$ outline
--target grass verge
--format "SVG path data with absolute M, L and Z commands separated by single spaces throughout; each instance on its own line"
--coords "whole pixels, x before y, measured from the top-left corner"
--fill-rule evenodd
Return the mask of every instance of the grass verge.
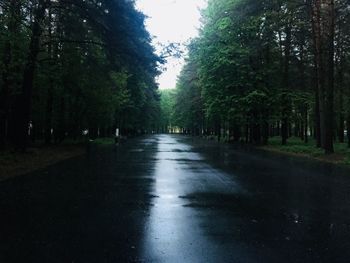
M 23 153 L 8 151 L 0 152 L 0 181 L 6 180 L 6 179 L 24 174 L 29 173 L 36 170 L 41 169 L 56 163 L 60 161 L 84 154 L 85 153 L 85 149 L 84 145 L 80 144 L 65 144 L 60 146 L 37 147 L 29 148 L 27 152 Z
M 115 140 L 114 138 L 110 138 L 106 137 L 107 138 L 98 138 L 92 141 L 93 144 L 104 145 L 110 145 L 115 144 Z
M 303 142 L 300 138 L 293 137 L 288 139 L 287 145 L 281 145 L 281 137 L 274 137 L 269 139 L 269 144 L 266 146 L 258 147 L 265 150 L 299 156 L 306 157 L 332 163 L 339 164 L 343 164 L 350 165 L 350 148 L 347 147 L 347 143 L 335 143 L 334 145 L 335 153 L 330 155 L 325 155 L 323 150 L 316 147 L 316 142 L 312 139 L 307 143 Z

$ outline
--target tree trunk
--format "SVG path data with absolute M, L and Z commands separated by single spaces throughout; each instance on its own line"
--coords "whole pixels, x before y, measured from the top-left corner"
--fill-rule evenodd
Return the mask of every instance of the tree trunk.
M 338 120 L 339 124 L 338 125 L 338 138 L 340 143 L 344 143 L 344 133 L 345 127 L 344 123 L 345 121 L 344 112 L 344 108 L 343 95 L 344 97 L 343 91 L 343 87 L 339 87 L 339 99 L 338 103 L 339 107 L 339 113 Z
M 13 67 L 13 53 L 17 53 L 16 52 L 18 48 L 18 44 L 16 41 L 15 36 L 19 31 L 21 20 L 21 9 L 22 3 L 18 0 L 14 0 L 9 2 L 9 9 L 8 13 L 9 21 L 7 25 L 8 31 L 7 36 L 7 40 L 5 41 L 2 60 L 3 67 L 2 76 L 2 86 L 0 90 L 0 149 L 4 147 L 7 141 L 9 132 L 9 116 L 11 105 L 11 90 L 15 88 L 13 86 L 15 81 L 12 75 L 14 71 L 18 71 L 19 70 Z
M 249 143 L 249 136 L 250 138 L 249 133 L 249 128 L 248 119 L 247 122 L 245 126 L 245 143 Z
M 313 0 L 312 5 L 312 23 L 314 44 L 315 48 L 316 74 L 317 83 L 319 94 L 319 109 L 322 147 L 325 149 L 326 154 L 332 153 L 334 152 L 333 143 L 333 117 L 334 111 L 333 107 L 334 93 L 334 0 Z
M 339 53 L 341 53 L 338 48 L 339 60 L 337 64 L 337 91 L 338 119 L 338 138 L 340 143 L 344 143 L 345 139 L 344 136 L 345 124 L 344 103 L 344 76 L 343 61 L 346 59 Z
M 282 141 L 282 145 L 286 145 L 287 143 L 288 136 L 289 116 L 290 105 L 288 93 L 289 91 L 289 66 L 290 60 L 291 38 L 291 27 L 289 24 L 286 28 L 286 33 L 285 31 L 286 36 L 284 53 L 283 74 L 282 85 L 282 89 L 284 92 L 282 94 L 282 125 L 281 129 Z
M 46 112 L 45 125 L 45 144 L 51 144 L 52 138 L 52 122 L 53 104 L 53 84 L 51 80 L 50 79 L 49 84 L 47 98 Z
M 51 144 L 52 138 L 52 125 L 53 103 L 53 91 L 54 85 L 52 68 L 54 55 L 53 57 L 52 36 L 52 16 L 50 10 L 49 13 L 49 26 L 48 30 L 49 40 L 48 48 L 49 64 L 49 68 L 48 72 L 49 76 L 49 81 L 47 97 L 46 106 L 46 110 L 45 129 L 45 144 Z
M 30 119 L 31 113 L 32 99 L 32 95 L 34 76 L 36 68 L 37 59 L 40 49 L 40 39 L 42 32 L 41 25 L 45 17 L 45 11 L 47 4 L 47 0 L 40 0 L 37 9 L 35 13 L 34 20 L 32 24 L 32 34 L 29 47 L 28 54 L 23 76 L 22 89 L 21 94 L 16 96 L 13 114 L 15 123 L 14 127 L 15 129 L 16 140 L 14 142 L 17 149 L 26 150 L 28 142 L 28 130 Z
M 305 109 L 303 119 L 304 117 L 304 142 L 307 143 L 308 143 L 308 110 L 306 105 Z
M 12 51 L 11 50 L 11 45 L 8 41 L 5 45 L 3 57 L 3 67 L 4 67 L 2 76 L 2 80 L 3 84 L 0 90 L 0 149 L 4 147 L 6 143 L 8 130 L 7 129 L 8 125 L 10 96 L 10 89 L 11 85 L 9 77 L 10 69 L 9 70 L 10 64 L 12 59 L 11 58 Z
M 268 144 L 269 136 L 269 124 L 267 120 L 267 115 L 266 117 L 265 115 L 266 119 L 264 118 L 262 125 L 262 143 L 263 145 L 267 145 Z
M 299 64 L 298 62 L 298 67 L 300 75 L 300 82 L 301 90 L 305 92 L 306 91 L 307 91 L 306 83 L 305 64 L 305 48 L 306 42 L 305 35 L 301 34 L 299 38 L 300 59 Z M 301 139 L 306 143 L 308 143 L 308 115 L 309 105 L 307 101 L 303 102 L 300 108 L 301 118 L 301 122 L 300 120 L 301 125 L 300 134 Z
M 314 136 L 316 140 L 316 144 L 317 148 L 321 148 L 322 146 L 321 124 L 320 111 L 319 88 L 318 90 L 318 87 L 317 76 L 316 76 L 315 81 L 315 106 L 314 113 L 315 117 Z M 317 73 L 315 74 L 317 75 Z
M 324 4 L 322 7 L 324 8 L 325 18 L 324 26 L 326 33 L 325 31 L 323 35 L 325 46 L 325 69 L 326 76 L 325 81 L 325 89 L 324 87 L 325 95 L 325 146 L 324 144 L 326 154 L 334 153 L 333 138 L 334 116 L 334 45 L 335 23 L 335 13 L 334 0 L 324 0 Z
M 348 113 L 347 122 L 347 132 L 348 146 L 350 149 L 350 113 Z

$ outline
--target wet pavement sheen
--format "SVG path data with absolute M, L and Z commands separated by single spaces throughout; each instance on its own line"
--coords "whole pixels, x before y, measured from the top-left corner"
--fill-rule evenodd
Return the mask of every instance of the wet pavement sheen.
M 106 146 L 92 147 L 87 155 L 66 161 L 37 172 L 0 183 L 0 263 L 21 262 L 218 262 L 350 262 L 350 170 L 316 162 L 271 154 L 247 148 L 240 148 L 177 135 L 154 135 L 131 140 L 116 148 Z

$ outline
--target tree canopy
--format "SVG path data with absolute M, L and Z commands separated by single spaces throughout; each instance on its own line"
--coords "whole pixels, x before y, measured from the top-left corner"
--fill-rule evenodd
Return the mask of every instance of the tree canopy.
M 10 1 L 0 0 L 0 69 L 0 137 L 2 146 L 10 141 L 18 148 L 26 148 L 29 130 L 31 138 L 45 138 L 46 143 L 62 141 L 66 137 L 76 138 L 84 130 L 88 129 L 92 138 L 100 134 L 112 134 L 112 130 L 117 126 L 129 134 L 155 128 L 160 109 L 159 98 L 155 78 L 159 73 L 158 66 L 163 60 L 156 55 L 151 43 L 151 37 L 144 26 L 145 16 L 136 10 L 134 1 L 126 0 L 80 0 L 16 0 Z
M 240 0 L 208 0 L 208 6 L 202 13 L 203 25 L 198 38 L 194 39 L 189 46 L 189 53 L 186 65 L 179 78 L 175 100 L 177 125 L 195 133 L 214 134 L 220 137 L 224 136 L 231 140 L 241 140 L 258 144 L 266 144 L 270 136 L 280 135 L 282 139 L 281 143 L 286 144 L 290 135 L 298 136 L 306 142 L 311 135 L 317 138 L 318 146 L 324 148 L 330 154 L 333 150 L 332 142 L 336 136 L 340 142 L 344 141 L 345 124 L 350 125 L 349 63 L 347 63 L 350 53 L 349 2 L 345 0 L 290 0 L 268 1 Z

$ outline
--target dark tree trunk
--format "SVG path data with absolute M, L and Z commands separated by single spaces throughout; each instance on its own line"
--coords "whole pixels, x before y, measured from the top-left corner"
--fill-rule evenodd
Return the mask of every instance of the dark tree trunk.
M 305 140 L 304 135 L 305 135 L 304 132 L 305 129 L 304 124 L 304 119 L 302 119 L 302 121 L 300 123 L 299 136 L 302 141 L 303 141 Z
M 221 125 L 219 120 L 216 120 L 215 123 L 215 136 L 217 136 L 217 139 L 220 143 L 221 139 Z
M 11 45 L 8 41 L 5 45 L 3 57 L 3 67 L 4 67 L 2 76 L 2 80 L 3 84 L 0 90 L 0 149 L 4 147 L 7 139 L 8 129 L 9 110 L 10 96 L 10 89 L 11 85 L 9 76 L 10 72 L 10 68 L 12 50 L 11 49 Z
M 321 73 L 321 47 L 320 40 L 321 42 L 320 21 L 320 5 L 319 0 L 313 0 L 311 6 L 311 17 L 314 47 L 314 74 L 315 96 L 315 135 L 318 149 L 319 148 L 323 147 L 323 131 L 322 127 L 323 109 L 320 97 L 321 81 L 322 74 Z
M 339 99 L 339 116 L 338 123 L 339 121 L 338 130 L 338 138 L 340 143 L 344 143 L 345 139 L 344 137 L 345 123 L 344 111 L 343 104 L 343 94 L 342 94 Z
M 267 145 L 268 144 L 269 134 L 269 125 L 268 121 L 264 119 L 262 125 L 262 143 L 263 145 Z
M 338 86 L 337 98 L 338 104 L 337 102 L 338 108 L 338 138 L 340 143 L 344 143 L 345 139 L 344 136 L 345 124 L 344 103 L 344 77 L 343 62 L 344 58 L 341 56 L 340 60 L 338 64 L 337 76 L 338 76 L 337 86 Z
M 233 137 L 235 142 L 238 142 L 240 140 L 241 136 L 241 130 L 239 125 L 235 124 L 234 123 L 233 132 Z
M 41 25 L 44 19 L 45 15 L 45 11 L 47 4 L 47 0 L 41 0 L 35 13 L 34 20 L 32 26 L 32 34 L 29 47 L 28 54 L 23 76 L 22 89 L 21 94 L 17 95 L 15 99 L 14 109 L 13 114 L 15 133 L 14 143 L 17 149 L 25 150 L 27 148 L 28 138 L 28 130 L 30 119 L 31 114 L 32 98 L 32 94 L 35 70 L 36 70 L 37 57 L 40 51 L 40 39 L 42 32 Z
M 322 146 L 321 126 L 320 111 L 320 103 L 319 96 L 318 85 L 316 85 L 315 96 L 315 113 L 314 111 L 315 117 L 314 136 L 314 137 L 316 140 L 316 146 L 319 148 L 323 147 Z M 317 84 L 317 79 L 316 82 Z
M 60 100 L 57 125 L 55 131 L 55 143 L 62 143 L 65 137 L 66 127 L 66 122 L 65 113 L 66 109 L 65 100 L 63 96 Z M 69 134 L 71 137 L 72 139 L 72 134 Z
M 45 130 L 45 144 L 51 144 L 52 138 L 52 123 L 53 105 L 54 97 L 53 92 L 54 86 L 53 75 L 54 73 L 52 69 L 54 56 L 53 54 L 52 39 L 52 18 L 51 11 L 49 11 L 49 22 L 48 20 L 49 26 L 48 31 L 49 41 L 48 48 L 49 64 L 49 68 L 48 72 L 49 76 L 49 81 L 47 97 L 46 105 L 46 109 Z
M 350 113 L 348 113 L 347 122 L 347 132 L 348 146 L 350 149 Z
M 282 128 L 281 127 L 281 123 L 278 121 L 276 125 L 277 129 L 275 135 L 277 136 L 281 136 L 281 132 Z
M 8 27 L 8 38 L 5 42 L 4 47 L 2 60 L 3 64 L 2 79 L 2 86 L 0 90 L 0 149 L 4 147 L 7 141 L 9 133 L 11 100 L 11 89 L 13 89 L 14 82 L 15 82 L 12 75 L 13 71 L 18 71 L 19 69 L 13 67 L 13 53 L 15 53 L 18 48 L 18 43 L 12 39 L 18 33 L 20 26 L 21 7 L 22 3 L 18 0 L 12 0 L 9 4 L 8 14 L 9 20 L 7 27 Z
M 299 38 L 300 60 L 298 64 L 298 67 L 300 75 L 300 80 L 301 90 L 303 91 L 307 91 L 306 83 L 305 64 L 305 52 L 306 38 L 305 34 L 300 34 Z M 308 143 L 308 115 L 309 105 L 306 101 L 304 102 L 303 102 L 300 108 L 301 118 L 300 124 L 301 126 L 299 133 L 300 131 L 300 136 L 302 140 L 306 143 Z
M 294 132 L 294 136 L 296 137 L 300 137 L 300 133 L 301 125 L 300 121 L 296 121 L 295 123 Z
M 308 143 L 308 110 L 306 106 L 305 108 L 307 109 L 305 109 L 303 118 L 304 120 L 304 142 L 307 143 Z
M 53 84 L 50 80 L 49 87 L 47 97 L 46 113 L 45 126 L 45 144 L 51 144 L 52 138 L 52 121 L 53 103 Z
M 324 0 L 324 8 L 325 18 L 324 27 L 326 32 L 324 32 L 324 41 L 326 49 L 325 56 L 325 71 L 326 75 L 325 82 L 325 111 L 326 109 L 325 116 L 325 146 L 324 144 L 326 154 L 334 153 L 333 138 L 334 116 L 334 45 L 335 23 L 335 13 L 334 0 Z
M 250 138 L 249 133 L 249 128 L 248 121 L 247 119 L 247 124 L 245 126 L 245 142 L 248 143 L 249 143 L 249 136 Z
M 284 53 L 283 73 L 282 84 L 282 91 L 283 89 L 282 96 L 282 123 L 281 127 L 282 145 L 286 145 L 287 143 L 288 136 L 289 116 L 290 105 L 288 93 L 289 91 L 289 68 L 290 60 L 291 38 L 291 27 L 289 24 L 286 28 L 286 32 L 285 33 L 286 35 Z
M 252 142 L 255 144 L 259 145 L 261 142 L 261 127 L 259 118 L 259 114 L 258 112 L 254 112 L 253 116 L 252 131 Z
M 322 146 L 325 150 L 326 154 L 334 153 L 333 142 L 333 134 L 334 96 L 334 0 L 313 0 L 312 5 L 312 16 L 313 38 L 314 39 L 317 83 L 319 92 L 319 111 L 321 127 L 321 136 Z
M 283 118 L 282 120 L 281 131 L 282 141 L 282 145 L 286 145 L 287 144 L 288 134 L 288 120 L 287 118 Z

